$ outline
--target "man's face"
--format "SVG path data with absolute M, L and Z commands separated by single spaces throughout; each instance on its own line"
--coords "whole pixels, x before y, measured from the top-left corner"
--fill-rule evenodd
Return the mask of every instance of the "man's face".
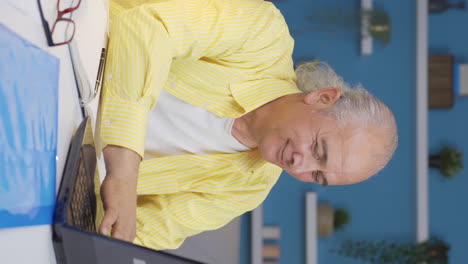
M 279 105 L 270 112 L 268 125 L 262 131 L 258 147 L 263 156 L 268 162 L 278 165 L 289 174 L 302 181 L 311 182 L 327 185 L 335 185 L 352 184 L 365 180 L 373 174 L 374 168 L 372 156 L 375 152 L 376 148 L 381 145 L 382 136 L 375 129 L 353 125 L 340 128 L 336 120 L 326 117 L 319 113 L 313 105 L 291 101 Z

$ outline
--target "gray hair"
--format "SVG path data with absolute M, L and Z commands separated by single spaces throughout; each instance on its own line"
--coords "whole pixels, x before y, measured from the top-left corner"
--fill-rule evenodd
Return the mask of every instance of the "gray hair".
M 324 115 L 336 119 L 341 126 L 345 126 L 351 122 L 358 122 L 365 125 L 371 125 L 385 131 L 389 137 L 384 147 L 384 152 L 380 155 L 379 170 L 385 166 L 392 156 L 398 144 L 398 137 L 395 119 L 390 109 L 381 101 L 373 96 L 359 84 L 353 88 L 340 77 L 327 63 L 316 60 L 311 62 L 306 62 L 299 64 L 295 71 L 297 76 L 297 85 L 300 90 L 306 93 L 329 87 L 335 87 L 341 89 L 341 96 L 332 107 L 319 111 Z

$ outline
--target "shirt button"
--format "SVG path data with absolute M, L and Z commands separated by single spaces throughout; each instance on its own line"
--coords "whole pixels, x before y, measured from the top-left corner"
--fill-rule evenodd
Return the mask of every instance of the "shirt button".
M 113 76 L 112 74 L 108 74 L 108 79 L 111 80 L 112 80 Z
M 176 85 L 176 84 L 173 80 L 170 84 L 170 85 L 173 89 Z
M 111 121 L 109 119 L 105 119 L 107 120 L 104 120 L 104 124 L 106 125 L 110 125 Z

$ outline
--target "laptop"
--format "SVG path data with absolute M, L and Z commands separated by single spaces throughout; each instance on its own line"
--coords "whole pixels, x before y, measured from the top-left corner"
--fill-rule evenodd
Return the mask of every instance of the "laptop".
M 202 263 L 170 254 L 168 253 L 154 250 L 98 234 L 96 230 L 95 218 L 96 214 L 96 197 L 94 191 L 94 175 L 96 164 L 96 157 L 94 147 L 84 143 L 84 137 L 86 126 L 91 124 L 87 116 L 80 125 L 72 139 L 59 190 L 55 209 L 53 229 L 53 242 L 56 259 L 58 264 L 149 264 L 191 264 Z

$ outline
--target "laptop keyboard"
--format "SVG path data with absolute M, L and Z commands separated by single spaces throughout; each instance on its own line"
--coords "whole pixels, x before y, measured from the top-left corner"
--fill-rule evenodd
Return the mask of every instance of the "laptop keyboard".
M 94 171 L 92 164 L 86 164 L 86 158 L 82 149 L 80 155 L 79 165 L 75 181 L 73 193 L 70 204 L 68 220 L 69 224 L 82 230 L 92 232 L 96 232 L 95 218 L 96 216 L 96 198 L 94 192 L 94 183 L 93 179 Z

